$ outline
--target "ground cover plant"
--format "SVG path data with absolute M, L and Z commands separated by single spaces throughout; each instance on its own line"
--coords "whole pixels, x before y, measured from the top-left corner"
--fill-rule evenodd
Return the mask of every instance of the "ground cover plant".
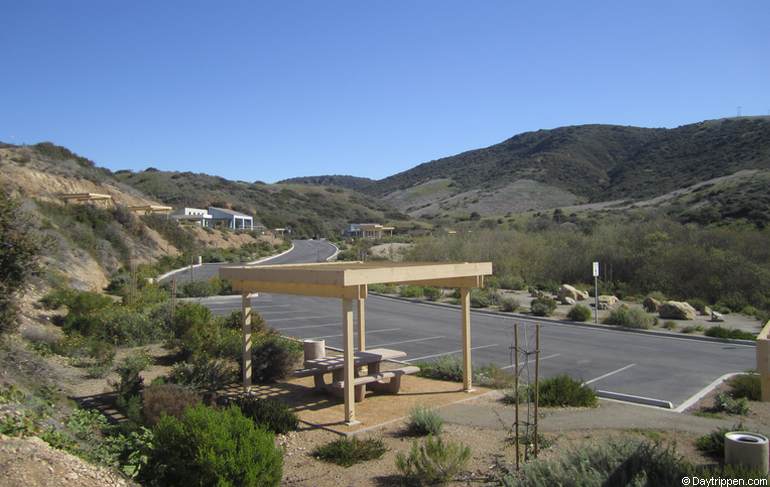
M 438 436 L 429 436 L 421 442 L 414 441 L 408 454 L 399 452 L 396 457 L 396 467 L 406 483 L 412 485 L 434 485 L 444 483 L 451 480 L 463 471 L 471 458 L 471 449 L 463 444 L 446 441 Z
M 354 436 L 350 438 L 346 437 L 335 440 L 319 447 L 314 450 L 313 455 L 318 459 L 346 467 L 359 463 L 380 458 L 387 450 L 382 440 L 378 438 L 372 438 L 360 439 Z
M 240 396 L 227 403 L 236 405 L 245 416 L 251 419 L 257 424 L 264 428 L 277 434 L 284 434 L 290 431 L 298 430 L 299 422 L 297 415 L 288 408 L 285 404 L 278 400 L 269 398 L 260 398 L 252 396 Z
M 737 339 L 752 340 L 756 339 L 756 334 L 737 329 L 730 329 L 720 326 L 712 326 L 705 331 L 704 335 L 711 337 L 731 339 Z

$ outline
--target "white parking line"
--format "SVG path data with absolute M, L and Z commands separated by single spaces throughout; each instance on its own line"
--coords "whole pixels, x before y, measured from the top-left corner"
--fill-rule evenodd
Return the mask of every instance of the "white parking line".
M 561 354 L 557 353 L 558 354 L 547 355 L 549 356 L 540 357 L 539 360 L 545 360 L 561 356 Z M 519 365 L 520 367 L 526 364 L 533 363 L 535 362 L 535 358 L 525 362 L 520 362 Z M 501 366 L 501 370 L 509 369 L 514 367 L 514 365 L 510 365 L 502 367 Z
M 271 311 L 261 312 L 259 313 L 263 315 L 288 314 L 295 313 L 298 311 L 294 310 L 287 310 L 285 311 Z
M 278 331 L 282 331 L 298 329 L 313 328 L 317 328 L 333 326 L 341 326 L 341 324 L 339 323 L 329 323 L 327 324 L 313 325 L 309 325 L 292 327 L 278 328 L 274 328 Z
M 583 383 L 583 385 L 587 385 L 592 383 L 603 379 L 616 374 L 623 371 L 635 366 L 637 364 L 633 363 L 632 363 L 613 371 L 607 373 Z
M 400 328 L 392 328 L 390 329 L 384 329 L 369 331 L 367 329 L 366 334 L 382 333 L 384 332 L 395 331 L 402 329 Z M 322 336 L 310 338 L 313 340 L 323 338 L 330 338 L 341 337 L 344 335 L 340 334 L 335 335 L 323 336 Z
M 418 360 L 420 360 L 454 354 L 463 352 L 461 348 L 459 350 L 424 356 L 404 360 L 404 362 L 412 362 Z M 470 349 L 473 350 L 488 348 L 498 346 L 497 344 L 491 344 L 493 345 L 488 345 L 473 347 Z
M 368 345 L 368 347 L 372 348 L 376 347 L 380 347 L 396 345 L 400 344 L 417 342 L 430 340 L 444 338 L 443 336 L 434 336 L 436 337 L 431 337 L 415 339 L 392 342 L 373 345 Z

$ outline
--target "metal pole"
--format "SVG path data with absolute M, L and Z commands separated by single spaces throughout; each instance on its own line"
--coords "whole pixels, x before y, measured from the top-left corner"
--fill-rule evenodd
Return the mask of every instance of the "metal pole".
M 598 276 L 594 276 L 595 282 L 595 323 L 598 324 L 598 320 L 599 300 L 598 279 Z
M 519 354 L 518 349 L 518 324 L 514 324 L 514 356 L 513 360 L 514 370 L 514 390 L 515 412 L 514 428 L 515 442 L 515 467 L 518 472 L 519 469 L 519 383 L 518 379 L 519 375 L 518 358 Z
M 537 458 L 538 452 L 538 414 L 539 392 L 539 369 L 540 347 L 540 325 L 539 322 L 536 326 L 535 363 L 535 382 L 534 405 L 534 457 Z

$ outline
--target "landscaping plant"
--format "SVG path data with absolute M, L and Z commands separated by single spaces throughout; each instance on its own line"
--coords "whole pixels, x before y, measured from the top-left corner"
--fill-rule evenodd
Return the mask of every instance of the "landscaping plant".
M 407 483 L 414 485 L 432 485 L 444 483 L 450 481 L 463 471 L 471 458 L 471 449 L 464 444 L 445 441 L 439 436 L 430 436 L 421 442 L 414 441 L 408 455 L 399 452 L 396 457 L 396 467 Z
M 355 436 L 351 438 L 344 437 L 321 446 L 316 449 L 312 454 L 318 459 L 346 467 L 359 463 L 380 458 L 387 450 L 382 440 L 378 438 L 368 438 L 362 440 Z
M 598 403 L 597 397 L 592 389 L 581 382 L 565 374 L 561 374 L 539 382 L 539 405 L 547 407 L 595 407 Z
M 443 426 L 443 420 L 439 414 L 432 409 L 422 406 L 416 406 L 411 410 L 407 426 L 407 433 L 414 436 L 437 435 L 441 433 Z
M 264 428 L 277 434 L 284 434 L 288 432 L 297 430 L 299 423 L 297 415 L 288 408 L 285 404 L 278 400 L 270 398 L 260 398 L 253 396 L 240 396 L 228 402 L 237 406 L 245 416 L 251 419 L 257 424 Z

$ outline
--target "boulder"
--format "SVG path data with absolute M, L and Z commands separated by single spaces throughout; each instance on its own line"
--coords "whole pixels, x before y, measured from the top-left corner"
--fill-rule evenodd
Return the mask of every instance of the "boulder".
M 563 303 L 565 298 L 570 298 L 576 301 L 582 300 L 586 300 L 589 298 L 589 294 L 587 292 L 581 291 L 576 288 L 572 286 L 567 284 L 562 284 L 558 292 L 558 297 Z
M 688 302 L 666 301 L 660 306 L 658 311 L 661 318 L 666 319 L 692 320 L 696 318 L 697 312 Z
M 608 307 L 612 307 L 618 304 L 619 303 L 619 299 L 613 295 L 600 295 L 598 299 L 600 304 L 604 304 Z
M 714 322 L 723 322 L 724 320 L 723 315 L 720 313 L 712 310 L 711 313 L 711 321 Z
M 561 303 L 565 305 L 575 305 L 576 303 L 575 299 L 565 296 L 561 298 Z
M 709 306 L 705 306 L 703 310 L 702 310 L 700 314 L 703 316 L 711 316 L 712 314 L 712 310 Z
M 645 310 L 650 313 L 654 313 L 658 312 L 661 305 L 661 302 L 652 297 L 648 297 L 644 299 L 642 304 Z

